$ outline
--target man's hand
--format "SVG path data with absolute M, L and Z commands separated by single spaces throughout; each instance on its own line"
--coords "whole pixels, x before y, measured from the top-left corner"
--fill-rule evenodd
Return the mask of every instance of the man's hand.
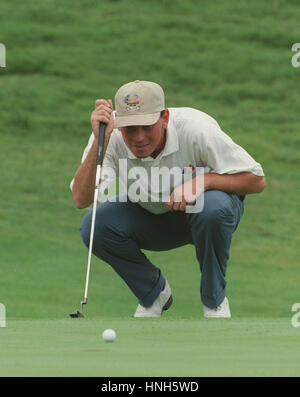
M 175 188 L 170 196 L 169 200 L 166 204 L 170 211 L 185 211 L 187 205 L 194 205 L 198 197 L 204 192 L 203 183 L 203 175 L 199 175 L 191 179 L 179 186 Z
M 113 109 L 112 100 L 98 99 L 95 102 L 95 110 L 91 114 L 91 123 L 92 129 L 96 139 L 98 139 L 100 122 L 104 122 L 107 126 L 106 129 L 105 140 L 107 145 L 109 139 L 114 127 L 113 114 Z
M 264 176 L 257 176 L 249 172 L 242 172 L 235 174 L 224 174 L 208 173 L 203 175 L 201 174 L 179 186 L 172 193 L 169 200 L 166 204 L 170 211 L 184 211 L 187 205 L 193 205 L 201 194 L 208 190 L 219 190 L 231 194 L 235 194 L 242 195 L 254 193 L 259 193 L 263 191 L 265 187 L 266 181 Z

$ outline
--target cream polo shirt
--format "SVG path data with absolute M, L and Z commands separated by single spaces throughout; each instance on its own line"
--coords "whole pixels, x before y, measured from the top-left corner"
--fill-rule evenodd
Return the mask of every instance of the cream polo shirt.
M 113 129 L 103 163 L 102 178 L 100 191 L 102 196 L 105 189 L 118 177 L 123 186 L 127 186 L 127 194 L 132 201 L 136 201 L 147 210 L 154 214 L 161 214 L 168 211 L 164 200 L 157 203 L 158 197 L 168 197 L 175 187 L 183 182 L 181 173 L 181 180 L 174 178 L 172 187 L 168 186 L 166 191 L 163 183 L 155 183 L 151 178 L 154 166 L 158 170 L 164 167 L 171 169 L 179 166 L 183 173 L 184 167 L 203 167 L 204 173 L 233 174 L 243 172 L 250 172 L 258 176 L 264 176 L 263 170 L 260 164 L 253 159 L 248 152 L 238 145 L 225 133 L 221 129 L 218 123 L 212 117 L 201 111 L 191 108 L 168 108 L 170 113 L 165 147 L 157 157 L 137 158 L 125 144 L 121 132 L 117 129 Z M 81 161 L 84 161 L 94 141 L 94 136 L 92 132 Z M 138 192 L 139 201 L 136 195 L 132 195 L 134 191 Z M 70 186 L 72 190 L 73 179 Z M 135 189 L 138 183 L 139 188 Z M 151 186 L 151 193 L 148 186 Z

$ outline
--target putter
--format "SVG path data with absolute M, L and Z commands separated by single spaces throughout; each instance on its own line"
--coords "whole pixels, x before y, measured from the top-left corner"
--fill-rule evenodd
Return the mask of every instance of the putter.
M 94 195 L 94 199 L 92 212 L 92 216 L 90 236 L 89 246 L 88 259 L 86 279 L 84 297 L 83 301 L 81 303 L 80 311 L 76 310 L 70 314 L 70 318 L 77 318 L 84 317 L 83 312 L 83 305 L 87 303 L 88 285 L 89 281 L 90 268 L 92 252 L 94 233 L 95 222 L 98 197 L 98 190 L 100 185 L 102 166 L 103 161 L 104 143 L 106 124 L 101 121 L 99 128 L 98 153 L 97 151 L 97 164 L 95 186 Z

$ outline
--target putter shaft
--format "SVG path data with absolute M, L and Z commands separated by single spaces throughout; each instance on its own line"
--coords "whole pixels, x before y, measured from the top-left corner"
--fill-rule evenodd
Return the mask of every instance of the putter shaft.
M 87 299 L 89 279 L 92 250 L 93 244 L 94 232 L 96 213 L 98 198 L 98 190 L 100 186 L 102 169 L 102 165 L 104 156 L 104 142 L 105 136 L 106 124 L 100 121 L 99 130 L 98 147 L 97 162 L 96 175 L 94 195 L 94 199 L 92 212 L 92 216 L 89 247 L 88 260 L 86 279 L 84 296 L 84 300 L 81 303 L 81 312 L 76 311 L 78 315 L 70 316 L 73 317 L 83 317 L 83 305 L 87 303 Z

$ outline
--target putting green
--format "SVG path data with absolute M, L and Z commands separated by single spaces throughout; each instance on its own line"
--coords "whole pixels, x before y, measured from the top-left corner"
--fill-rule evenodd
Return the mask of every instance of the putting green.
M 0 345 L 1 353 L 0 370 L 1 376 L 85 376 L 109 377 L 114 376 L 183 376 L 298 376 L 300 371 L 300 355 L 298 347 L 300 328 L 293 328 L 289 318 L 273 319 L 255 319 L 251 318 L 227 319 L 170 319 L 166 316 L 160 319 L 96 318 L 48 320 L 9 320 L 6 328 L 0 328 Z M 118 334 L 114 343 L 105 343 L 100 336 L 105 328 L 114 328 Z

